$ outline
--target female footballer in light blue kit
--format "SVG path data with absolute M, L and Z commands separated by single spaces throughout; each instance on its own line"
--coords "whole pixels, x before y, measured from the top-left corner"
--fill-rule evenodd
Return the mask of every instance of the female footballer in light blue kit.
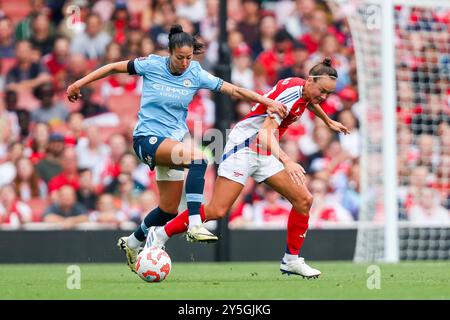
M 156 178 L 160 196 L 159 206 L 148 214 L 136 231 L 128 237 L 119 238 L 118 246 L 126 252 L 128 265 L 134 271 L 136 258 L 142 242 L 144 242 L 150 226 L 162 226 L 176 215 L 183 190 L 184 167 L 189 169 L 185 189 L 189 218 L 189 233 L 201 241 L 214 241 L 218 238 L 203 227 L 200 215 L 200 206 L 203 199 L 204 177 L 207 166 L 206 158 L 201 152 L 183 144 L 182 139 L 188 131 L 186 121 L 188 105 L 198 90 L 204 88 L 227 94 L 233 97 L 266 105 L 269 114 L 276 113 L 285 117 L 286 109 L 283 104 L 246 89 L 238 87 L 208 73 L 195 61 L 191 61 L 194 55 L 203 53 L 203 44 L 199 43 L 196 38 L 183 31 L 182 26 L 176 25 L 171 28 L 169 35 L 169 56 L 150 55 L 146 57 L 108 64 L 83 77 L 68 87 L 67 96 L 72 103 L 80 97 L 80 88 L 94 81 L 115 73 L 137 74 L 144 77 L 140 109 L 138 113 L 138 121 L 133 133 L 133 147 L 140 160 L 148 164 L 152 170 L 156 168 Z

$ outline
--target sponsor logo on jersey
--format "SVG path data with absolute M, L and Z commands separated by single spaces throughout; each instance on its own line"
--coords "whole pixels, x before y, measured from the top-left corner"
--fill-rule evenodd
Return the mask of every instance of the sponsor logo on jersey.
M 153 83 L 153 88 L 160 91 L 172 94 L 187 95 L 189 94 L 189 91 L 184 89 L 176 88 L 165 85 L 155 83 L 154 85 Z

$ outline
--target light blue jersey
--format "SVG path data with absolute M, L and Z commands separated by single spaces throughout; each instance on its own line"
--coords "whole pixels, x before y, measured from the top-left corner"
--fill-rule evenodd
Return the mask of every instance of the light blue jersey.
M 142 136 L 155 135 L 173 139 L 180 142 L 188 131 L 186 123 L 187 111 L 189 105 L 198 90 L 204 88 L 216 91 L 220 90 L 223 80 L 212 75 L 203 69 L 197 61 L 192 61 L 186 71 L 180 75 L 174 75 L 170 73 L 169 66 L 169 57 L 165 57 L 152 54 L 145 58 L 138 58 L 134 60 L 134 67 L 137 74 L 143 76 L 143 85 L 140 109 L 138 115 L 138 121 L 132 136 Z

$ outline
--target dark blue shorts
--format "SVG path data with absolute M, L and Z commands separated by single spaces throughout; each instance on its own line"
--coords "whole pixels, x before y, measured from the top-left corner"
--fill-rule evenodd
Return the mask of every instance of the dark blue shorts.
M 159 146 L 166 138 L 160 136 L 150 135 L 148 136 L 133 136 L 133 147 L 135 152 L 142 162 L 146 163 L 153 171 L 156 165 L 155 160 L 155 155 L 157 150 Z

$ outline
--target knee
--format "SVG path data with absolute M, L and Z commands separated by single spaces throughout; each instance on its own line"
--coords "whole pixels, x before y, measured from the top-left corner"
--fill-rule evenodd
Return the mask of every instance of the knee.
M 178 203 L 175 203 L 175 201 L 169 202 L 163 201 L 162 203 L 160 200 L 159 207 L 162 211 L 163 211 L 167 213 L 173 214 L 175 215 L 178 211 Z
M 227 215 L 228 209 L 225 207 L 215 206 L 213 207 L 209 207 L 207 211 L 208 212 L 207 219 L 210 220 L 218 220 L 223 218 Z
M 308 194 L 299 196 L 295 198 L 292 202 L 294 208 L 297 212 L 301 213 L 305 213 L 305 214 L 309 212 L 313 202 L 313 197 L 309 192 Z

